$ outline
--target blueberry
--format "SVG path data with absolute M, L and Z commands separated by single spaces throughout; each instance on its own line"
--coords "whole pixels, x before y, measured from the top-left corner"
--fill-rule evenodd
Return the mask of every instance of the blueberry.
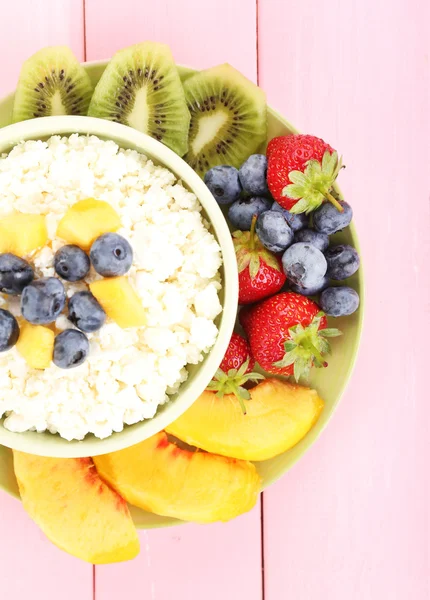
M 205 174 L 204 181 L 218 203 L 222 205 L 232 203 L 238 199 L 242 190 L 239 178 L 239 173 L 237 169 L 231 166 L 225 165 L 220 166 L 216 166 L 211 169 Z
M 93 295 L 87 291 L 82 291 L 74 294 L 70 299 L 68 305 L 68 318 L 76 327 L 85 332 L 93 332 L 99 330 L 105 322 L 106 318 L 106 313 Z
M 304 288 L 312 289 L 320 284 L 327 271 L 327 263 L 323 253 L 314 246 L 310 244 L 300 242 L 292 245 L 283 253 L 282 261 L 284 272 L 289 281 Z
M 305 296 L 312 296 L 317 294 L 329 286 L 330 281 L 328 277 L 324 276 L 317 284 L 312 287 L 303 287 L 292 282 L 289 282 L 289 288 L 294 292 L 301 294 Z
M 289 225 L 294 232 L 301 230 L 303 228 L 308 226 L 309 221 L 309 217 L 304 213 L 294 214 L 280 206 L 276 201 L 272 205 L 271 210 L 282 213 L 283 214 Z
M 58 278 L 51 277 L 35 280 L 24 289 L 21 298 L 21 311 L 24 318 L 31 323 L 36 324 L 47 324 L 53 322 L 57 318 L 64 308 L 66 299 L 66 295 L 64 287 L 62 283 Z
M 19 327 L 16 319 L 8 310 L 0 309 L 0 353 L 11 349 L 16 343 L 18 339 L 19 335 Z
M 262 213 L 270 209 L 271 201 L 265 198 L 258 196 L 243 198 L 238 200 L 231 205 L 228 212 L 228 217 L 231 223 L 236 229 L 244 230 L 250 230 L 253 216 L 258 216 Z
M 348 226 L 352 219 L 353 213 L 350 205 L 343 201 L 338 202 L 343 206 L 344 211 L 340 213 L 334 205 L 328 202 L 321 205 L 318 209 L 313 212 L 313 224 L 315 229 L 320 232 L 331 235 Z
M 24 288 L 34 280 L 34 271 L 30 264 L 25 260 L 10 253 L 6 253 L 4 254 L 0 254 L 0 291 L 6 294 L 13 295 L 21 294 Z
M 267 159 L 265 155 L 259 154 L 253 154 L 243 163 L 239 170 L 239 178 L 243 189 L 251 195 L 264 195 L 268 194 L 268 189 L 266 177 L 267 175 Z
M 96 272 L 105 277 L 112 277 L 124 275 L 130 269 L 133 259 L 133 251 L 128 241 L 117 233 L 106 233 L 97 238 L 90 248 L 90 258 Z
M 326 251 L 325 255 L 328 266 L 327 273 L 330 278 L 336 280 L 343 280 L 353 275 L 358 270 L 360 262 L 359 256 L 356 250 L 352 246 L 344 244 L 333 246 Z
M 355 290 L 346 286 L 342 286 L 338 287 L 329 287 L 324 290 L 320 296 L 319 303 L 322 309 L 327 315 L 336 317 L 349 315 L 355 312 L 359 305 L 359 296 Z
M 86 253 L 82 249 L 75 245 L 65 245 L 56 252 L 54 259 L 54 267 L 57 274 L 65 280 L 73 282 L 81 280 L 87 275 L 90 269 L 90 260 Z
M 269 250 L 276 253 L 282 252 L 292 243 L 294 235 L 292 230 L 283 215 L 273 211 L 269 210 L 264 212 L 258 217 L 256 225 L 256 232 L 262 244 Z
M 319 232 L 314 231 L 310 229 L 303 229 L 295 233 L 294 242 L 304 242 L 312 245 L 319 249 L 322 253 L 328 248 L 329 244 L 329 238 L 327 234 Z
M 56 336 L 54 343 L 53 360 L 54 364 L 60 368 L 67 369 L 79 366 L 85 361 L 88 356 L 90 348 L 89 342 L 85 334 L 74 329 L 67 329 Z

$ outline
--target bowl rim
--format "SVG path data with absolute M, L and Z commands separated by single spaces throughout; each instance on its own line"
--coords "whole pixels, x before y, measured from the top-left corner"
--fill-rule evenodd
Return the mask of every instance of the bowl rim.
M 237 263 L 231 234 L 224 216 L 218 204 L 201 178 L 183 159 L 163 144 L 149 136 L 130 127 L 105 120 L 86 116 L 54 116 L 19 122 L 0 129 L 0 152 L 9 151 L 22 140 L 41 139 L 57 135 L 87 134 L 111 140 L 118 144 L 133 148 L 173 172 L 185 185 L 195 193 L 205 212 L 220 246 L 223 263 L 223 308 L 217 339 L 194 374 L 185 390 L 176 397 L 151 419 L 144 420 L 104 439 L 92 436 L 80 441 L 69 441 L 48 432 L 40 433 L 33 432 L 13 433 L 0 426 L 0 444 L 13 449 L 38 455 L 62 458 L 78 458 L 109 453 L 131 446 L 159 432 L 185 412 L 204 390 L 221 362 L 229 343 L 236 319 L 238 300 L 238 278 Z

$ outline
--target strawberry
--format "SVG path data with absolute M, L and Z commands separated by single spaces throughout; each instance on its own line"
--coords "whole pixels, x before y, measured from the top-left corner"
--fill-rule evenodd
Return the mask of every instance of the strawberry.
M 261 243 L 255 232 L 256 217 L 254 216 L 251 227 L 251 231 L 237 231 L 233 233 L 233 238 L 238 265 L 239 275 L 239 304 L 247 304 L 255 302 L 274 294 L 280 290 L 286 281 L 286 277 L 282 269 L 282 264 L 280 258 L 268 251 Z
M 265 378 L 259 373 L 252 372 L 255 362 L 252 356 L 248 342 L 237 333 L 233 333 L 222 362 L 213 379 L 206 389 L 216 391 L 216 396 L 221 397 L 225 394 L 234 394 L 238 399 L 244 415 L 246 415 L 246 408 L 243 400 L 250 400 L 250 392 L 243 386 L 250 381 L 257 381 Z
M 305 212 L 309 213 L 317 208 L 326 200 L 332 202 L 341 213 L 344 209 L 331 192 L 335 181 L 342 166 L 341 160 L 335 150 L 321 139 L 314 136 L 297 134 L 278 137 L 271 140 L 267 149 L 268 164 L 267 179 L 269 190 L 276 201 L 284 208 L 296 214 Z
M 276 295 L 252 307 L 246 307 L 244 312 L 240 314 L 240 321 L 248 336 L 252 353 L 255 359 L 263 369 L 270 373 L 288 376 L 293 375 L 297 381 L 303 376 L 308 377 L 311 366 L 322 367 L 328 366 L 322 355 L 330 352 L 330 347 L 326 338 L 342 335 L 337 329 L 326 329 L 327 323 L 326 317 L 317 304 L 309 298 L 293 292 L 284 292 Z

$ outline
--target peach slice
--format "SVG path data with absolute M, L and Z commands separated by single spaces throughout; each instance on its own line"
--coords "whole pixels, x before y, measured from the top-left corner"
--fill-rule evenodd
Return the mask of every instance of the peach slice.
M 51 541 L 61 549 L 79 558 L 94 564 L 104 564 L 132 559 L 139 553 L 139 543 L 136 531 L 125 500 L 114 491 L 99 477 L 91 458 L 73 459 L 47 458 L 14 451 L 14 468 L 24 508 Z
M 24 321 L 20 327 L 20 333 L 16 348 L 21 355 L 27 362 L 30 367 L 38 369 L 44 369 L 50 366 L 52 360 L 55 337 L 54 331 L 47 327 L 39 325 L 33 325 Z
M 251 463 L 200 452 L 194 452 L 179 447 L 169 441 L 166 433 L 162 432 L 130 448 L 94 458 L 98 473 L 131 504 L 157 514 L 200 523 L 208 523 L 216 521 L 227 521 L 250 510 L 256 502 L 260 488 L 260 479 L 255 468 Z
M 79 201 L 69 208 L 59 223 L 57 230 L 57 235 L 71 244 L 75 244 L 87 251 L 98 236 L 105 233 L 117 231 L 121 227 L 121 222 L 119 216 L 112 206 L 108 202 L 97 200 L 89 197 L 88 199 Z
M 314 390 L 275 379 L 267 379 L 249 391 L 252 398 L 246 402 L 247 415 L 243 415 L 239 402 L 234 395 L 226 395 L 222 398 L 217 398 L 214 392 L 205 391 L 189 409 L 167 428 L 167 432 L 187 443 L 210 452 L 245 460 L 260 461 L 272 458 L 288 450 L 302 439 L 318 419 L 324 405 L 323 401 Z
M 138 295 L 132 286 L 127 277 L 122 276 L 102 279 L 94 282 L 89 285 L 91 293 L 94 295 L 105 311 L 107 315 L 115 321 L 121 328 L 137 327 L 145 325 L 147 321 L 146 312 Z
M 46 244 L 48 238 L 48 234 L 44 215 L 17 213 L 12 213 L 0 219 L 0 253 L 10 252 L 18 256 L 23 257 Z

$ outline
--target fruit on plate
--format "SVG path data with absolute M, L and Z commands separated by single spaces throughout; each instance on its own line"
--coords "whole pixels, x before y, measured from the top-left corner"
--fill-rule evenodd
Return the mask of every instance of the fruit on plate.
M 338 280 L 343 280 L 353 275 L 358 270 L 360 263 L 358 252 L 352 246 L 345 244 L 340 244 L 338 245 L 329 247 L 325 254 L 327 262 L 327 274 L 331 279 Z
M 272 211 L 279 212 L 283 215 L 291 229 L 295 232 L 299 231 L 308 226 L 309 222 L 309 217 L 304 213 L 295 214 L 280 206 L 277 202 L 273 202 L 271 209 Z
M 239 319 L 249 339 L 252 354 L 260 366 L 269 373 L 289 376 L 293 374 L 297 382 L 302 376 L 307 377 L 312 366 L 321 367 L 327 366 L 324 356 L 331 349 L 327 338 L 342 335 L 337 329 L 328 329 L 326 317 L 315 302 L 305 296 L 292 292 L 283 292 L 269 298 L 255 306 L 247 307 L 240 312 Z
M 184 83 L 185 98 L 191 115 L 189 135 L 188 151 L 184 158 L 202 177 L 211 168 L 218 165 L 229 165 L 237 168 L 265 142 L 267 134 L 267 112 L 265 95 L 262 90 L 229 64 L 224 64 L 197 73 L 186 79 Z
M 273 202 L 267 198 L 259 196 L 252 196 L 250 197 L 243 197 L 234 202 L 230 207 L 228 211 L 228 219 L 233 227 L 236 229 L 245 231 L 250 230 L 252 223 L 253 216 L 258 216 L 262 213 L 270 209 Z
M 127 278 L 125 276 L 104 279 L 92 282 L 89 286 L 91 292 L 100 304 L 107 315 L 115 321 L 121 328 L 136 327 L 142 326 L 146 324 L 146 313 L 138 295 Z
M 251 154 L 241 166 L 239 170 L 239 175 L 241 184 L 244 191 L 251 195 L 264 196 L 268 195 L 269 192 L 266 179 L 267 175 L 267 159 L 265 155 L 261 154 Z
M 340 286 L 338 287 L 328 287 L 322 292 L 319 300 L 321 307 L 328 315 L 336 317 L 347 316 L 355 312 L 359 305 L 359 296 L 355 290 L 346 286 Z
M 88 112 L 89 116 L 98 117 L 127 125 L 149 135 L 162 142 L 180 156 L 184 155 L 188 147 L 188 136 L 190 117 L 178 71 L 169 47 L 162 43 L 144 42 L 129 47 L 117 52 L 109 63 L 94 91 Z
M 45 221 L 45 217 L 41 215 L 20 213 L 16 212 L 0 218 L 0 253 L 11 253 L 19 257 L 23 257 L 46 244 L 48 238 L 48 234 Z
M 117 231 L 121 227 L 121 222 L 117 213 L 112 206 L 107 202 L 89 198 L 78 202 L 71 206 L 60 221 L 57 230 L 57 236 L 65 240 L 70 244 L 74 244 L 85 250 L 89 250 L 93 242 L 101 235 L 105 233 Z
M 55 271 L 61 278 L 72 282 L 81 280 L 87 276 L 90 269 L 90 260 L 87 254 L 80 248 L 77 245 L 72 244 L 63 246 L 55 253 L 54 260 L 54 265 Z
M 204 177 L 204 181 L 217 202 L 221 205 L 229 204 L 235 201 L 240 197 L 242 190 L 239 178 L 239 173 L 236 168 L 228 165 L 220 165 L 212 168 L 207 171 Z
M 325 275 L 319 282 L 312 287 L 304 287 L 300 285 L 296 284 L 291 281 L 288 281 L 288 286 L 291 291 L 301 294 L 305 296 L 313 296 L 321 292 L 328 287 L 330 283 L 330 279 Z
M 315 390 L 274 379 L 267 379 L 250 390 L 251 398 L 247 404 L 247 416 L 243 415 L 239 405 L 230 394 L 219 399 L 211 391 L 205 391 L 184 414 L 168 426 L 167 431 L 182 441 L 207 451 L 244 460 L 261 461 L 270 459 L 288 450 L 300 441 L 316 422 L 325 404 Z
M 90 254 L 91 262 L 96 272 L 105 277 L 112 277 L 125 275 L 129 270 L 133 260 L 133 251 L 128 241 L 123 237 L 116 233 L 105 233 L 96 239 L 91 247 Z
M 267 152 L 268 160 L 267 180 L 269 189 L 273 197 L 280 205 L 293 213 L 311 212 L 319 207 L 326 200 L 330 201 L 341 213 L 343 209 L 331 192 L 342 165 L 335 150 L 321 139 L 310 135 L 295 134 L 276 138 L 269 143 Z
M 256 225 L 256 232 L 262 244 L 271 252 L 278 253 L 285 251 L 288 247 L 293 242 L 294 234 L 283 214 L 280 212 L 269 210 L 259 215 Z
M 90 348 L 88 339 L 83 332 L 73 329 L 67 329 L 59 333 L 55 338 L 54 347 L 52 360 L 57 367 L 64 369 L 68 369 L 77 367 L 84 363 L 89 354 Z
M 254 216 L 250 231 L 237 231 L 233 233 L 233 240 L 235 248 L 239 274 L 239 304 L 245 304 L 252 303 L 269 296 L 280 290 L 285 283 L 286 279 L 281 267 L 281 263 L 279 258 L 264 248 L 255 232 L 256 219 Z
M 239 401 L 243 414 L 247 414 L 246 406 L 244 400 L 250 400 L 250 392 L 244 386 L 251 381 L 255 382 L 265 378 L 261 374 L 253 372 L 255 361 L 252 356 L 248 342 L 243 337 L 236 333 L 233 333 L 226 352 L 222 361 L 215 375 L 207 388 L 208 390 L 215 391 L 217 397 L 221 398 L 226 394 L 234 394 Z
M 37 369 L 44 369 L 50 366 L 52 360 L 55 335 L 54 331 L 47 327 L 40 325 L 34 325 L 24 322 L 21 326 L 19 338 L 16 347 L 18 351 L 30 367 Z
M 0 309 L 0 352 L 8 351 L 15 345 L 19 337 L 20 333 L 20 329 L 17 321 L 10 311 L 4 309 Z
M 64 46 L 43 48 L 23 63 L 15 96 L 13 111 L 13 123 L 39 117 L 60 115 L 86 115 L 93 90 L 90 78 L 85 69 L 79 62 L 69 48 Z
M 66 292 L 63 284 L 58 278 L 52 277 L 47 277 L 35 280 L 23 289 L 21 300 L 21 312 L 23 317 L 29 322 L 36 325 L 42 325 L 54 322 L 64 308 L 66 300 Z
M 68 318 L 79 330 L 86 332 L 91 332 L 98 331 L 104 324 L 106 320 L 106 313 L 91 292 L 87 291 L 81 291 L 76 293 L 69 299 L 68 306 Z
M 0 292 L 10 295 L 19 295 L 28 284 L 31 283 L 34 278 L 34 271 L 32 266 L 25 260 L 10 253 L 0 254 Z
M 49 539 L 60 548 L 76 557 L 94 564 L 104 564 L 129 560 L 135 557 L 139 551 L 138 537 L 125 500 L 108 486 L 99 476 L 91 458 L 68 459 L 40 457 L 14 450 L 14 468 L 24 508 Z
M 296 232 L 294 238 L 294 242 L 301 242 L 313 245 L 317 248 L 322 252 L 323 252 L 328 248 L 329 244 L 329 238 L 327 234 L 321 232 L 315 231 L 309 228 L 305 228 L 300 230 Z
M 313 214 L 313 225 L 316 231 L 331 235 L 343 229 L 349 225 L 352 219 L 353 213 L 351 206 L 347 202 L 340 200 L 339 203 L 343 209 L 342 213 L 334 206 L 330 203 L 323 203 Z
M 130 503 L 143 509 L 157 514 L 200 523 L 208 523 L 216 521 L 227 521 L 250 510 L 255 504 L 260 490 L 260 479 L 255 466 L 248 462 L 201 452 L 184 449 L 169 441 L 167 433 L 161 432 L 132 447 L 109 454 L 95 457 L 94 461 L 100 476 Z
M 314 245 L 303 242 L 297 242 L 289 247 L 282 256 L 282 264 L 284 272 L 290 282 L 302 287 L 307 288 L 317 287 L 323 280 L 327 272 L 327 262 L 323 253 Z

